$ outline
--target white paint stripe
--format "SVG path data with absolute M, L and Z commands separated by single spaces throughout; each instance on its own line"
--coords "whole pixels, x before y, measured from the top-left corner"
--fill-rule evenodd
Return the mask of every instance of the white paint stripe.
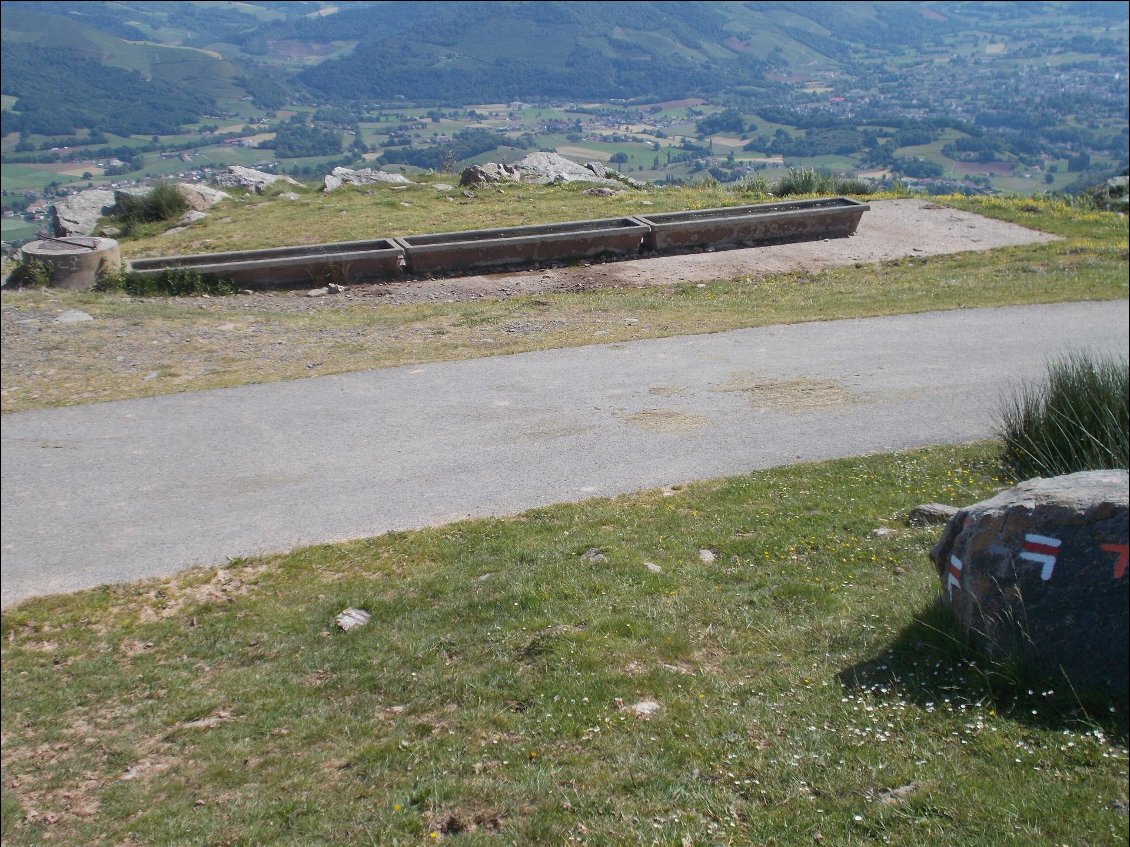
M 1062 543 L 1061 539 L 1034 534 L 1026 534 L 1025 539 L 1026 541 L 1058 548 Z

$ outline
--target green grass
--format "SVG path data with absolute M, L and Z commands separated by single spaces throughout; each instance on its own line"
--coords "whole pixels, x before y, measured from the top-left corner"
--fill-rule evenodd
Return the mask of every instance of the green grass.
M 2 219 L 0 223 L 0 237 L 6 242 L 27 240 L 33 238 L 41 227 L 41 223 L 31 222 L 21 219 Z
M 920 501 L 968 503 L 996 491 L 992 446 L 976 446 L 835 461 L 573 505 L 247 560 L 166 580 L 29 601 L 3 614 L 4 844 L 74 843 L 407 844 L 452 839 L 452 843 L 774 845 L 847 844 L 1124 844 L 1127 773 L 1126 714 L 1085 710 L 1058 684 L 1028 693 L 957 647 L 951 626 L 932 609 L 938 581 L 926 553 L 938 530 L 906 527 L 905 513 Z M 333 617 L 347 606 L 367 609 L 373 621 L 350 634 L 336 631 Z M 634 717 L 629 707 L 646 699 L 660 704 L 650 721 Z M 582 558 L 595 547 L 607 561 Z
M 63 308 L 82 308 L 97 319 L 72 332 L 26 331 L 11 323 L 3 336 L 3 412 L 308 377 L 314 361 L 319 375 L 427 361 L 439 361 L 794 322 L 910 313 L 932 310 L 1088 300 L 1124 300 L 1128 294 L 1126 222 L 1113 213 L 1084 211 L 1056 201 L 945 198 L 945 203 L 1061 235 L 1063 241 L 979 252 L 858 264 L 811 273 L 795 272 L 717 280 L 700 287 L 685 283 L 648 287 L 392 306 L 370 297 L 305 315 L 277 311 L 268 303 L 251 310 L 239 299 L 177 302 L 139 301 L 117 295 L 55 290 L 4 292 L 4 308 L 21 317 L 37 318 Z M 299 200 L 275 201 L 255 196 L 228 202 L 183 233 L 123 242 L 123 253 L 135 255 L 150 245 L 168 254 L 279 245 L 302 231 L 310 242 L 368 237 L 385 233 L 485 227 L 750 202 L 745 197 L 713 187 L 592 198 L 570 189 L 505 188 L 504 193 L 481 191 L 477 199 L 450 202 L 426 187 L 399 192 L 382 189 L 337 192 L 329 197 L 302 191 Z M 192 332 L 192 345 L 169 345 L 166 339 Z M 537 325 L 537 332 L 506 332 L 511 325 Z M 176 376 L 144 380 L 154 370 Z
M 1002 404 L 999 427 L 1004 446 L 1005 462 L 1022 478 L 1037 476 L 1049 477 L 1081 471 L 1130 467 L 1130 370 L 1126 360 L 1077 353 L 1048 363 L 1046 379 L 1040 383 L 1019 386 Z

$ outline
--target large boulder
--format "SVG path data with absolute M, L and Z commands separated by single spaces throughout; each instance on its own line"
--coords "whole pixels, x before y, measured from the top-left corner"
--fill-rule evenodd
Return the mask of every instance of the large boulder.
M 576 163 L 556 153 L 537 152 L 528 155 L 513 165 L 519 172 L 523 181 L 544 184 L 556 184 L 572 182 L 585 182 L 614 185 L 618 184 L 616 180 L 610 179 L 604 175 L 597 175 L 592 169 Z
M 487 162 L 477 165 L 473 165 L 467 168 L 462 172 L 459 185 L 463 186 L 479 184 L 487 184 L 505 182 L 517 182 L 521 180 L 521 174 L 513 167 L 504 163 Z
M 301 186 L 299 182 L 288 176 L 273 174 L 237 165 L 228 166 L 227 172 L 216 176 L 213 182 L 222 187 L 247 189 L 259 194 L 269 186 L 280 181 L 292 185 Z
M 116 203 L 114 191 L 101 189 L 89 189 L 70 196 L 51 207 L 55 237 L 78 236 L 88 236 L 94 233 L 100 218 L 110 213 Z
M 222 191 L 202 184 L 186 183 L 177 183 L 178 191 L 184 199 L 190 211 L 204 212 L 224 200 L 229 199 L 230 195 Z
M 942 595 L 973 645 L 997 659 L 1019 658 L 1046 668 L 1051 676 L 1065 675 L 1075 687 L 1108 692 L 1125 700 L 1128 693 L 1128 646 L 1130 611 L 1128 584 L 1128 473 L 1124 470 L 1086 472 L 1024 482 L 989 499 L 959 511 L 949 520 L 930 555 L 941 579 Z
M 464 170 L 461 176 L 460 185 L 469 185 L 485 183 L 518 182 L 541 184 L 557 184 L 579 182 L 622 188 L 625 183 L 638 188 L 641 184 L 595 162 L 583 166 L 555 153 L 535 152 L 512 164 L 486 163 L 472 166 Z
M 343 184 L 354 185 L 367 185 L 380 183 L 395 185 L 410 185 L 414 184 L 411 180 L 401 174 L 397 174 L 366 168 L 359 170 L 354 170 L 343 167 L 335 167 L 324 179 L 324 192 L 330 192 L 340 188 Z

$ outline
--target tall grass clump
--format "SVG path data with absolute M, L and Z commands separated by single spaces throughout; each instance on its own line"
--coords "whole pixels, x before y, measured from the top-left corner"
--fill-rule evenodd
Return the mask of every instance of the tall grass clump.
M 816 194 L 847 194 L 868 195 L 873 193 L 874 189 L 867 181 L 856 178 L 840 178 L 827 174 L 823 174 L 813 168 L 790 168 L 774 187 L 773 194 L 779 197 Z
M 998 417 L 997 431 L 1004 442 L 1003 459 L 1007 468 L 1019 479 L 1035 476 L 1053 476 L 1087 470 L 1126 468 L 1130 465 L 1130 369 L 1126 360 L 1076 353 L 1048 363 L 1046 379 L 1040 384 L 1026 384 L 1004 399 Z
M 229 295 L 236 291 L 236 286 L 230 279 L 210 274 L 202 274 L 190 268 L 170 268 L 156 275 L 144 275 L 121 269 L 103 271 L 97 277 L 94 290 L 101 292 L 120 292 L 137 297 L 174 296 Z
M 153 187 L 150 191 L 140 195 L 119 195 L 115 216 L 117 220 L 127 227 L 147 223 L 170 220 L 178 217 L 188 210 L 188 204 L 174 183 L 162 182 Z

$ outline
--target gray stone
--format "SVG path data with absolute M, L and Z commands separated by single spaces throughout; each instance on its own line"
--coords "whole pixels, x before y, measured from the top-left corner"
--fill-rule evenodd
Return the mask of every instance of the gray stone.
M 220 190 L 202 184 L 178 183 L 177 187 L 178 191 L 185 200 L 190 210 L 198 212 L 203 212 L 211 208 L 223 200 L 230 199 L 230 195 Z
M 995 658 L 1019 658 L 1047 668 L 1049 675 L 1066 675 L 1076 689 L 1100 690 L 1125 699 L 1128 693 L 1128 640 L 1130 636 L 1130 593 L 1127 589 L 1128 523 L 1128 473 L 1124 470 L 1086 472 L 1024 482 L 989 499 L 956 512 L 929 554 L 941 579 L 942 601 L 950 607 L 973 645 Z
M 583 559 L 592 564 L 603 563 L 609 562 L 605 555 L 595 548 L 590 548 L 580 557 Z
M 51 207 L 54 230 L 56 237 L 64 237 L 74 235 L 88 236 L 94 233 L 100 218 L 110 213 L 115 203 L 115 193 L 109 190 L 99 189 L 88 189 L 55 204 Z
M 520 182 L 521 174 L 511 165 L 487 162 L 482 164 L 470 166 L 462 172 L 459 185 L 463 186 L 504 182 Z
M 369 168 L 354 170 L 340 166 L 334 168 L 331 173 L 325 176 L 323 191 L 328 192 L 336 190 L 345 184 L 352 185 L 388 184 L 392 185 L 407 186 L 414 184 L 411 180 L 400 174 L 395 174 Z
M 260 193 L 269 186 L 280 181 L 290 185 L 301 186 L 301 183 L 288 176 L 273 174 L 237 165 L 228 166 L 227 172 L 216 176 L 213 181 L 221 187 L 242 188 Z
M 592 170 L 555 153 L 537 152 L 528 155 L 521 160 L 513 164 L 512 168 L 519 173 L 521 181 L 542 184 L 558 184 L 576 182 L 589 182 L 615 186 L 617 181 L 596 175 Z
M 919 526 L 943 524 L 950 520 L 959 510 L 955 507 L 937 503 L 921 504 L 910 511 L 907 518 L 908 524 Z
M 448 192 L 454 190 L 454 186 L 446 183 L 436 183 L 431 187 L 438 192 Z
M 598 177 L 603 178 L 607 177 L 607 170 L 603 163 L 596 161 L 587 162 L 584 167 L 589 170 Z
M 206 219 L 209 216 L 203 212 L 190 209 L 190 210 L 184 213 L 176 222 L 177 226 L 183 227 L 195 222 Z
M 55 323 L 66 324 L 93 321 L 93 317 L 87 313 L 79 310 L 66 310 L 59 314 L 52 322 Z
M 614 196 L 619 193 L 615 189 L 602 186 L 587 189 L 581 193 L 588 196 L 598 196 L 607 197 Z
M 350 607 L 344 610 L 336 616 L 335 622 L 340 629 L 347 632 L 365 625 L 369 622 L 371 615 L 367 611 Z

